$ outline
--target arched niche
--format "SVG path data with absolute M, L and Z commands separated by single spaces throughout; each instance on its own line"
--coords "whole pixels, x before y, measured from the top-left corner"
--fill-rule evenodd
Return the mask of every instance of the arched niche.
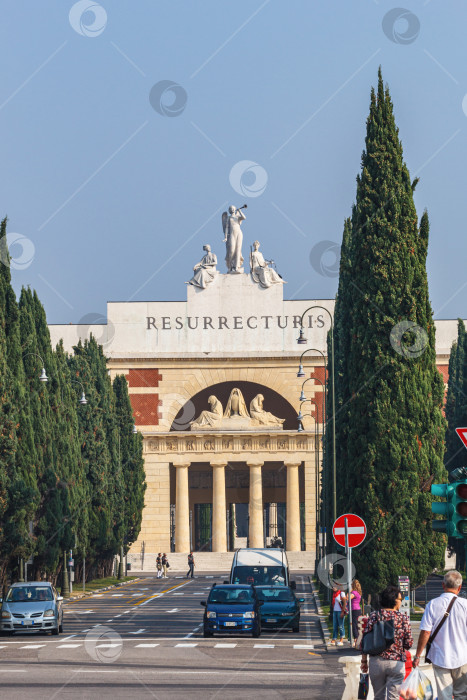
M 208 399 L 212 394 L 217 397 L 225 408 L 232 389 L 236 387 L 240 389 L 244 397 L 246 405 L 249 411 L 250 402 L 258 394 L 262 394 L 264 398 L 264 409 L 277 417 L 285 419 L 283 430 L 296 430 L 298 426 L 296 410 L 285 398 L 275 391 L 261 384 L 245 381 L 229 381 L 212 385 L 200 391 L 184 404 L 177 414 L 171 426 L 170 431 L 189 430 L 189 422 L 200 415 L 203 410 L 209 410 Z

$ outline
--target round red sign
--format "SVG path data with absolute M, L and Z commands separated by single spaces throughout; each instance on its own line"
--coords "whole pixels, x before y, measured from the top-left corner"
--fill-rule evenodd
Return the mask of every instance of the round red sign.
M 351 548 L 358 546 L 363 542 L 366 536 L 366 525 L 362 518 L 353 514 L 344 514 L 337 518 L 333 526 L 333 536 L 337 543 L 343 547 L 345 546 L 345 521 L 347 518 L 348 538 L 348 546 Z

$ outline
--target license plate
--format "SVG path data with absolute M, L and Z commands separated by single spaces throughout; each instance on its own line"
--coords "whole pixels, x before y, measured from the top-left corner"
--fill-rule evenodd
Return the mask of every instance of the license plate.
M 225 621 L 225 626 L 236 626 L 236 622 L 231 621 L 227 621 L 226 623 Z
M 277 619 L 275 618 L 267 618 L 266 621 L 268 623 L 273 623 L 277 622 Z
M 24 626 L 30 626 L 34 624 L 34 621 L 32 620 L 22 620 L 21 623 Z

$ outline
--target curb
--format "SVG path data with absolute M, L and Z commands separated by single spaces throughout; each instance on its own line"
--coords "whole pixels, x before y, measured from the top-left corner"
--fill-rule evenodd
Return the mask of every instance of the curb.
M 326 643 L 326 639 L 329 634 L 325 616 L 322 609 L 320 600 L 317 592 L 314 586 L 311 576 L 307 576 L 311 587 L 314 602 L 316 610 L 318 614 L 319 618 L 321 633 L 326 650 L 328 649 L 328 644 Z
M 131 584 L 140 579 L 140 577 L 136 577 L 130 581 L 127 581 L 102 588 L 80 595 L 71 596 L 67 598 L 63 600 L 65 601 L 79 600 L 90 597 L 95 594 L 120 587 L 126 585 Z

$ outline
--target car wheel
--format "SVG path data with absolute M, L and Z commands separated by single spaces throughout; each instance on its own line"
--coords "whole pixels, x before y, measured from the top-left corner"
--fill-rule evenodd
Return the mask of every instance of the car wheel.
M 54 636 L 58 636 L 59 634 L 59 627 L 56 627 L 51 630 L 52 635 Z
M 63 619 L 62 622 L 60 624 L 58 630 L 59 628 L 59 633 L 63 633 L 64 629 L 63 631 Z
M 254 638 L 258 638 L 260 636 L 261 632 L 261 626 L 259 623 L 257 627 L 253 629 L 252 635 Z
M 292 627 L 292 632 L 295 633 L 299 633 L 300 629 L 299 623 Z
M 205 627 L 203 631 L 203 635 L 205 638 L 209 637 L 213 637 L 213 633 L 208 630 Z

